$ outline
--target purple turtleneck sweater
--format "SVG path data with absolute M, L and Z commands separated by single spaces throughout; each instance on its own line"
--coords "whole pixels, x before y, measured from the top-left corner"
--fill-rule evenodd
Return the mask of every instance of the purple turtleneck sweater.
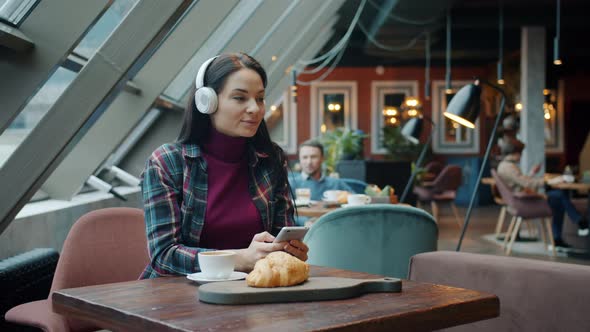
M 254 204 L 248 188 L 249 182 L 249 173 L 247 151 L 247 139 L 243 137 L 231 137 L 223 134 L 211 127 L 209 139 L 202 147 L 203 155 L 207 163 L 208 183 L 207 201 L 204 226 L 202 230 L 199 246 L 203 248 L 228 249 L 234 249 L 247 248 L 255 234 L 263 231 L 261 216 Z

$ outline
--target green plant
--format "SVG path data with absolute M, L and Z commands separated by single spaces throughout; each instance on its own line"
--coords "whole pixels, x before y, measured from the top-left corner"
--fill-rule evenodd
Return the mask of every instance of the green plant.
M 320 138 L 320 141 L 324 147 L 324 161 L 325 167 L 328 173 L 333 173 L 339 160 L 362 159 L 363 139 L 369 136 L 360 131 L 341 128 L 337 128 L 332 131 L 324 133 Z
M 425 167 L 420 167 L 416 168 L 416 163 L 414 162 L 412 162 L 411 167 L 411 171 L 416 174 L 414 180 L 414 184 L 420 184 L 423 180 L 424 175 L 425 175 L 428 173 Z
M 424 145 L 422 144 L 414 144 L 407 140 L 401 133 L 401 127 L 383 127 L 383 145 L 388 152 L 388 157 L 390 160 L 401 161 L 413 161 L 417 159 L 417 157 Z

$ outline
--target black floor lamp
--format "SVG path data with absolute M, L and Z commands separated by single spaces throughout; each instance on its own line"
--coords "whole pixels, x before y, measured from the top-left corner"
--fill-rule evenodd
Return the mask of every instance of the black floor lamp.
M 486 165 L 491 149 L 497 128 L 504 111 L 506 96 L 505 92 L 497 86 L 486 81 L 480 80 L 476 80 L 475 82 L 460 89 L 454 97 L 450 101 L 444 114 L 448 118 L 460 124 L 469 128 L 475 128 L 475 122 L 479 114 L 480 108 L 480 98 L 481 90 L 480 83 L 486 84 L 501 93 L 502 97 L 499 112 L 496 117 L 495 123 L 489 138 L 488 143 L 480 169 L 475 187 L 473 191 L 463 225 L 456 251 L 460 251 L 462 242 L 469 223 L 471 213 L 476 195 L 479 188 L 484 169 Z
M 426 118 L 431 124 L 432 128 L 428 137 L 427 141 L 423 147 L 414 167 L 412 170 L 411 175 L 405 187 L 402 195 L 400 199 L 400 203 L 404 203 L 407 195 L 413 183 L 419 168 L 421 167 L 427 151 L 429 145 L 432 139 L 435 126 L 432 120 L 429 117 L 422 116 L 418 117 L 415 117 L 408 120 L 402 129 L 401 133 L 407 140 L 415 144 L 419 144 L 419 139 L 422 131 L 423 125 L 423 118 Z

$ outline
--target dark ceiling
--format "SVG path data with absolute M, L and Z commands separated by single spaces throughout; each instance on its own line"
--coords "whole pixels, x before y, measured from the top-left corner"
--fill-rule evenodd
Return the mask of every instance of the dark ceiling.
M 499 8 L 501 0 L 367 0 L 359 21 L 380 44 L 396 48 L 406 45 L 418 36 L 417 43 L 408 49 L 394 52 L 376 47 L 361 30 L 357 24 L 347 48 L 338 66 L 374 66 L 378 65 L 395 66 L 423 66 L 425 62 L 425 31 L 430 31 L 431 45 L 431 66 L 443 66 L 445 62 L 446 38 L 446 17 L 447 7 L 451 5 L 452 31 L 452 66 L 481 65 L 492 65 L 498 60 L 499 38 Z M 556 0 L 503 0 L 504 24 L 504 58 L 517 58 L 520 50 L 521 27 L 526 26 L 543 26 L 546 30 L 547 61 L 549 66 L 552 60 L 553 40 L 556 24 Z M 589 67 L 590 53 L 590 0 L 561 0 L 561 57 L 568 68 Z M 362 1 L 358 0 L 347 0 L 340 10 L 335 35 L 325 46 L 321 54 L 331 49 L 345 33 Z

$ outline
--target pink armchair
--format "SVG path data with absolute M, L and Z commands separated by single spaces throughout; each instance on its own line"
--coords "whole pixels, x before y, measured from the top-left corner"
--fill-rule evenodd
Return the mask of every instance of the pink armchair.
M 139 277 L 149 260 L 145 230 L 143 211 L 135 208 L 107 208 L 90 212 L 82 216 L 72 227 L 66 239 L 59 259 L 48 299 L 22 304 L 11 309 L 5 315 L 6 320 L 13 323 L 37 327 L 49 332 L 58 331 L 93 331 L 101 328 L 85 321 L 66 318 L 53 312 L 51 298 L 54 291 L 69 288 L 134 280 Z

